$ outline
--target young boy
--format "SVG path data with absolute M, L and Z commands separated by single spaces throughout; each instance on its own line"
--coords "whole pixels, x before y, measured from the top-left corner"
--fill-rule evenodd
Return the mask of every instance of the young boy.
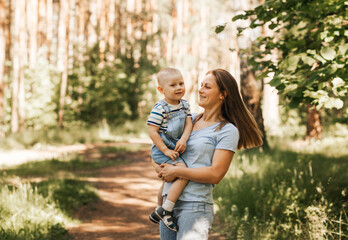
M 186 150 L 186 143 L 190 135 L 192 128 L 192 120 L 189 105 L 187 101 L 182 99 L 185 93 L 185 86 L 183 78 L 179 70 L 172 68 L 166 68 L 159 71 L 157 75 L 158 86 L 157 89 L 164 95 L 164 99 L 156 103 L 150 114 L 147 124 L 149 127 L 149 134 L 154 144 L 151 150 L 151 155 L 153 159 L 157 164 L 168 163 L 186 167 L 183 159 L 177 157 Z M 158 224 L 161 219 L 166 227 L 171 230 L 175 231 L 179 230 L 173 218 L 173 209 L 176 202 L 186 185 L 188 181 L 184 179 L 177 179 L 171 185 L 165 202 L 163 203 L 162 193 L 163 189 L 163 183 L 159 190 L 157 208 L 148 217 L 153 222 Z

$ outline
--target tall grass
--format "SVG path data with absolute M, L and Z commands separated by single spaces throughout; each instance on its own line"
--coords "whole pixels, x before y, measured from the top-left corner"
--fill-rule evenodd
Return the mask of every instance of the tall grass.
M 215 188 L 214 193 L 218 210 L 217 215 L 222 224 L 223 231 L 229 239 L 333 239 L 338 233 L 342 237 L 348 234 L 348 228 L 343 224 L 339 227 L 335 222 L 342 218 L 348 209 L 348 168 L 347 155 L 334 158 L 319 154 L 290 151 L 286 151 L 275 148 L 268 152 L 246 151 L 239 153 L 234 160 L 227 177 Z M 345 223 L 348 222 L 346 217 Z
M 73 215 L 81 206 L 90 204 L 98 199 L 96 189 L 89 184 L 75 179 L 52 179 L 35 184 L 21 183 L 15 186 L 4 186 L 0 188 L 0 239 L 12 240 L 39 240 L 43 239 L 54 240 L 67 240 L 72 238 L 66 229 L 70 226 L 77 224 L 79 221 L 73 219 Z
M 37 188 L 32 188 L 30 184 L 21 184 L 17 187 L 12 189 L 6 186 L 0 189 L 0 239 L 12 240 L 53 239 L 62 240 L 69 239 L 69 236 L 65 227 L 77 223 L 67 216 L 56 206 L 54 202 L 38 193 Z

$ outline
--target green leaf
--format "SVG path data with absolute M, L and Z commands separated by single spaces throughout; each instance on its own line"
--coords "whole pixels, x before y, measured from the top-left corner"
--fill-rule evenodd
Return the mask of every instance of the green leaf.
M 281 62 L 280 67 L 279 65 L 280 69 L 285 70 L 291 72 L 295 71 L 297 69 L 297 65 L 300 58 L 298 55 L 294 55 L 289 57 L 288 58 Z
M 232 21 L 236 21 L 240 19 L 243 20 L 247 19 L 248 17 L 248 15 L 246 14 L 238 14 L 240 15 L 236 15 L 236 16 L 232 18 Z
M 290 109 L 291 108 L 295 108 L 298 107 L 301 101 L 301 99 L 299 98 L 292 98 L 289 104 Z
M 226 22 L 225 24 L 216 26 L 215 31 L 216 35 L 217 34 L 221 32 L 225 29 L 226 25 Z
M 339 46 L 339 51 L 338 52 L 342 55 L 346 55 L 346 53 L 348 49 L 348 43 L 346 43 L 344 44 Z
M 287 94 L 295 91 L 298 87 L 298 85 L 296 84 L 290 84 L 286 86 L 284 90 L 284 93 Z
M 343 106 L 343 101 L 340 99 L 334 98 L 330 98 L 326 100 L 324 104 L 324 107 L 328 109 L 336 108 L 337 109 L 341 109 Z M 320 103 L 320 98 L 319 101 Z
M 304 64 L 306 64 L 312 66 L 316 61 L 315 59 L 304 54 L 304 55 L 301 56 L 301 58 Z
M 321 49 L 320 52 L 321 55 L 324 59 L 329 60 L 333 60 L 335 57 L 336 51 L 329 47 L 325 47 Z
M 292 56 L 288 58 L 288 71 L 294 71 L 296 70 L 299 59 L 300 59 L 299 56 L 295 55 L 296 56 Z
M 275 23 L 273 23 L 269 25 L 268 28 L 272 30 L 274 29 L 279 25 Z
M 276 77 L 274 77 L 269 83 L 271 86 L 276 87 L 280 85 L 282 83 L 280 78 Z

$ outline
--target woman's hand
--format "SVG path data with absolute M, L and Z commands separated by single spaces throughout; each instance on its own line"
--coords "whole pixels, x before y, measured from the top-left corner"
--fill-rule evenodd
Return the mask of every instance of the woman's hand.
M 164 163 L 159 166 L 163 169 L 159 172 L 158 177 L 160 178 L 164 181 L 167 182 L 171 182 L 175 180 L 177 176 L 175 174 L 175 169 L 176 167 L 170 164 Z

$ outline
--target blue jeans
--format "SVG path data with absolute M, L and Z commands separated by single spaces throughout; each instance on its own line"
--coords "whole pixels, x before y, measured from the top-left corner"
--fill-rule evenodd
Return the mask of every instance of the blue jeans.
M 213 205 L 211 204 L 200 202 L 186 202 L 178 200 L 175 205 L 174 210 L 174 217 L 176 218 L 179 229 L 179 231 L 175 232 L 168 229 L 161 221 L 160 224 L 160 232 L 161 240 L 208 240 L 209 229 L 211 228 L 212 224 L 214 218 Z

